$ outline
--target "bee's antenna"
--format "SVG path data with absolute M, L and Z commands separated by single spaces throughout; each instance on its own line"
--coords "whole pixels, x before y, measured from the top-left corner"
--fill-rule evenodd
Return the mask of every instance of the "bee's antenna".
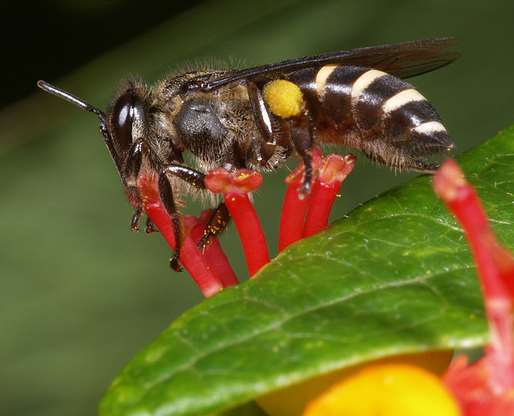
M 107 122 L 105 113 L 97 108 L 89 104 L 83 100 L 69 93 L 42 80 L 37 81 L 37 86 L 44 91 L 51 94 L 61 98 L 75 105 L 83 110 L 96 114 L 100 120 L 103 129 L 107 127 Z

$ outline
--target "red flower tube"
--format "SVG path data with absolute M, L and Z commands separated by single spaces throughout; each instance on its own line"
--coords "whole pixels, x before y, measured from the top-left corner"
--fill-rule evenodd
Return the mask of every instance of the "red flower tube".
M 138 179 L 138 186 L 143 202 L 143 210 L 160 232 L 172 250 L 176 248 L 175 234 L 172 222 L 160 198 L 157 186 L 157 180 L 156 176 L 142 172 Z M 180 252 L 180 261 L 198 286 L 205 297 L 209 297 L 222 290 L 223 284 L 208 265 L 204 257 L 191 237 L 186 234 Z
M 487 415 L 492 416 L 514 415 L 514 291 L 514 258 L 507 250 L 500 246 L 489 224 L 484 210 L 473 187 L 466 181 L 461 170 L 455 162 L 450 160 L 444 163 L 434 177 L 434 190 L 453 213 L 461 224 L 469 241 L 480 279 L 491 335 L 491 343 L 486 348 L 486 356 L 469 366 L 465 357 L 461 357 L 452 364 L 445 377 L 445 382 L 457 398 L 465 416 Z
M 259 269 L 269 262 L 269 254 L 264 234 L 254 207 L 248 197 L 247 193 L 256 190 L 262 183 L 262 176 L 257 172 L 246 170 L 241 170 L 230 172 L 220 168 L 209 172 L 205 178 L 206 187 L 211 191 L 215 193 L 223 193 L 224 197 L 224 201 L 234 222 L 242 244 L 245 257 L 250 278 L 254 276 Z
M 309 206 L 310 194 L 302 198 L 300 194 L 300 189 L 302 185 L 302 175 L 298 175 L 297 173 L 293 173 L 286 178 L 287 187 L 281 212 L 278 249 L 281 251 L 291 244 L 299 240 L 303 237 L 303 231 L 306 214 Z
M 313 183 L 311 194 L 304 197 L 299 193 L 303 180 L 304 168 L 303 164 L 286 178 L 287 188 L 280 219 L 279 251 L 302 238 L 311 236 L 327 228 L 330 213 L 342 182 L 346 178 L 353 168 L 356 160 L 355 156 L 351 155 L 343 156 L 333 155 L 323 158 L 319 149 L 313 149 Z
M 304 165 L 302 162 L 285 180 L 287 187 L 281 212 L 278 245 L 279 252 L 291 244 L 303 238 L 303 230 L 312 192 L 308 195 L 302 195 L 300 191 L 304 178 Z M 312 159 L 313 181 L 317 176 L 322 157 L 322 154 L 319 148 L 312 149 Z
M 333 205 L 343 181 L 350 173 L 355 165 L 356 157 L 352 155 L 347 155 L 343 157 L 336 155 L 330 155 L 324 160 L 318 177 L 314 184 L 303 232 L 303 237 L 309 237 L 327 228 L 329 218 Z
M 216 238 L 211 238 L 208 242 L 203 251 L 203 255 L 209 267 L 222 283 L 224 288 L 238 284 L 238 280 L 219 242 Z M 190 216 L 184 218 L 184 222 L 189 226 L 191 236 L 195 243 L 198 244 L 204 235 L 204 230 L 211 213 L 211 209 L 203 212 L 198 218 Z

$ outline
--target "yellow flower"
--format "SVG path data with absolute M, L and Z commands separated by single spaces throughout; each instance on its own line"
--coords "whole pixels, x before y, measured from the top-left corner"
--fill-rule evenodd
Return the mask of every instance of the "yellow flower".
M 348 385 L 347 389 L 351 388 L 354 395 L 357 387 L 352 387 L 360 378 L 359 374 L 367 374 L 367 370 L 385 367 L 392 368 L 419 367 L 418 371 L 427 377 L 419 376 L 421 380 L 430 379 L 426 384 L 418 384 L 414 381 L 409 381 L 404 390 L 398 397 L 382 395 L 376 400 L 388 398 L 392 401 L 399 400 L 404 396 L 412 393 L 411 397 L 416 398 L 424 394 L 431 396 L 437 391 L 443 390 L 442 398 L 448 396 L 437 376 L 441 376 L 447 369 L 452 356 L 452 351 L 433 351 L 417 354 L 402 355 L 389 357 L 369 363 L 348 368 L 310 379 L 302 383 L 270 393 L 257 399 L 257 403 L 271 416 L 300 416 L 310 401 L 309 412 L 313 411 L 315 403 L 321 403 L 324 397 L 335 391 L 338 387 Z M 345 396 L 343 400 L 369 401 L 372 396 L 376 394 L 377 384 L 369 376 L 359 382 L 360 389 L 360 397 L 356 396 L 352 399 Z M 337 409 L 335 413 L 339 416 L 354 415 L 365 416 L 369 415 L 376 416 L 401 416 L 408 413 L 344 413 Z M 450 416 L 458 415 L 458 413 L 434 413 L 433 416 Z M 329 416 L 331 413 L 305 413 L 309 416 Z M 439 390 L 430 383 L 435 379 L 440 386 Z M 423 415 L 423 413 L 411 413 L 411 415 Z M 452 402 L 451 396 L 448 400 Z
M 456 402 L 439 378 L 433 374 L 419 367 L 403 364 L 375 364 L 366 367 L 338 383 L 310 403 L 307 407 L 304 416 L 436 416 L 456 416 L 460 414 Z

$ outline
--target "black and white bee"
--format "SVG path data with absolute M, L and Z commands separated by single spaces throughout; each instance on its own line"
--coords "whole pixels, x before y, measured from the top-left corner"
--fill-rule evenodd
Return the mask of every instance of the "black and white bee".
M 136 182 L 142 165 L 156 172 L 161 198 L 174 222 L 177 242 L 181 240 L 177 202 L 184 193 L 208 193 L 203 183 L 204 173 L 214 168 L 268 170 L 281 166 L 294 152 L 306 165 L 302 193 L 309 194 L 312 180 L 311 149 L 317 144 L 330 143 L 360 150 L 372 160 L 398 170 L 432 172 L 437 166 L 427 160 L 427 156 L 451 150 L 453 145 L 437 112 L 424 96 L 403 79 L 429 72 L 453 62 L 458 55 L 451 51 L 453 39 L 441 38 L 362 48 L 288 60 L 278 63 L 240 70 L 204 70 L 175 74 L 150 87 L 139 81 L 129 81 L 124 84 L 106 113 L 71 94 L 42 81 L 37 82 L 40 88 L 98 116 L 102 133 L 135 213 L 131 224 L 136 229 L 142 210 L 142 203 Z M 228 221 L 228 214 L 222 203 L 214 212 L 212 224 L 206 227 L 207 237 L 221 232 Z

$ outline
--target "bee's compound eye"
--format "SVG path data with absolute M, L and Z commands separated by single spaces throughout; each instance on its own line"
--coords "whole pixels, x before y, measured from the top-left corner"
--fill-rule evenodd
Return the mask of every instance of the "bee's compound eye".
M 135 106 L 135 98 L 131 92 L 127 92 L 118 98 L 113 109 L 111 119 L 111 124 L 113 132 L 115 146 L 120 154 L 128 151 L 132 141 L 132 126 L 134 118 Z

